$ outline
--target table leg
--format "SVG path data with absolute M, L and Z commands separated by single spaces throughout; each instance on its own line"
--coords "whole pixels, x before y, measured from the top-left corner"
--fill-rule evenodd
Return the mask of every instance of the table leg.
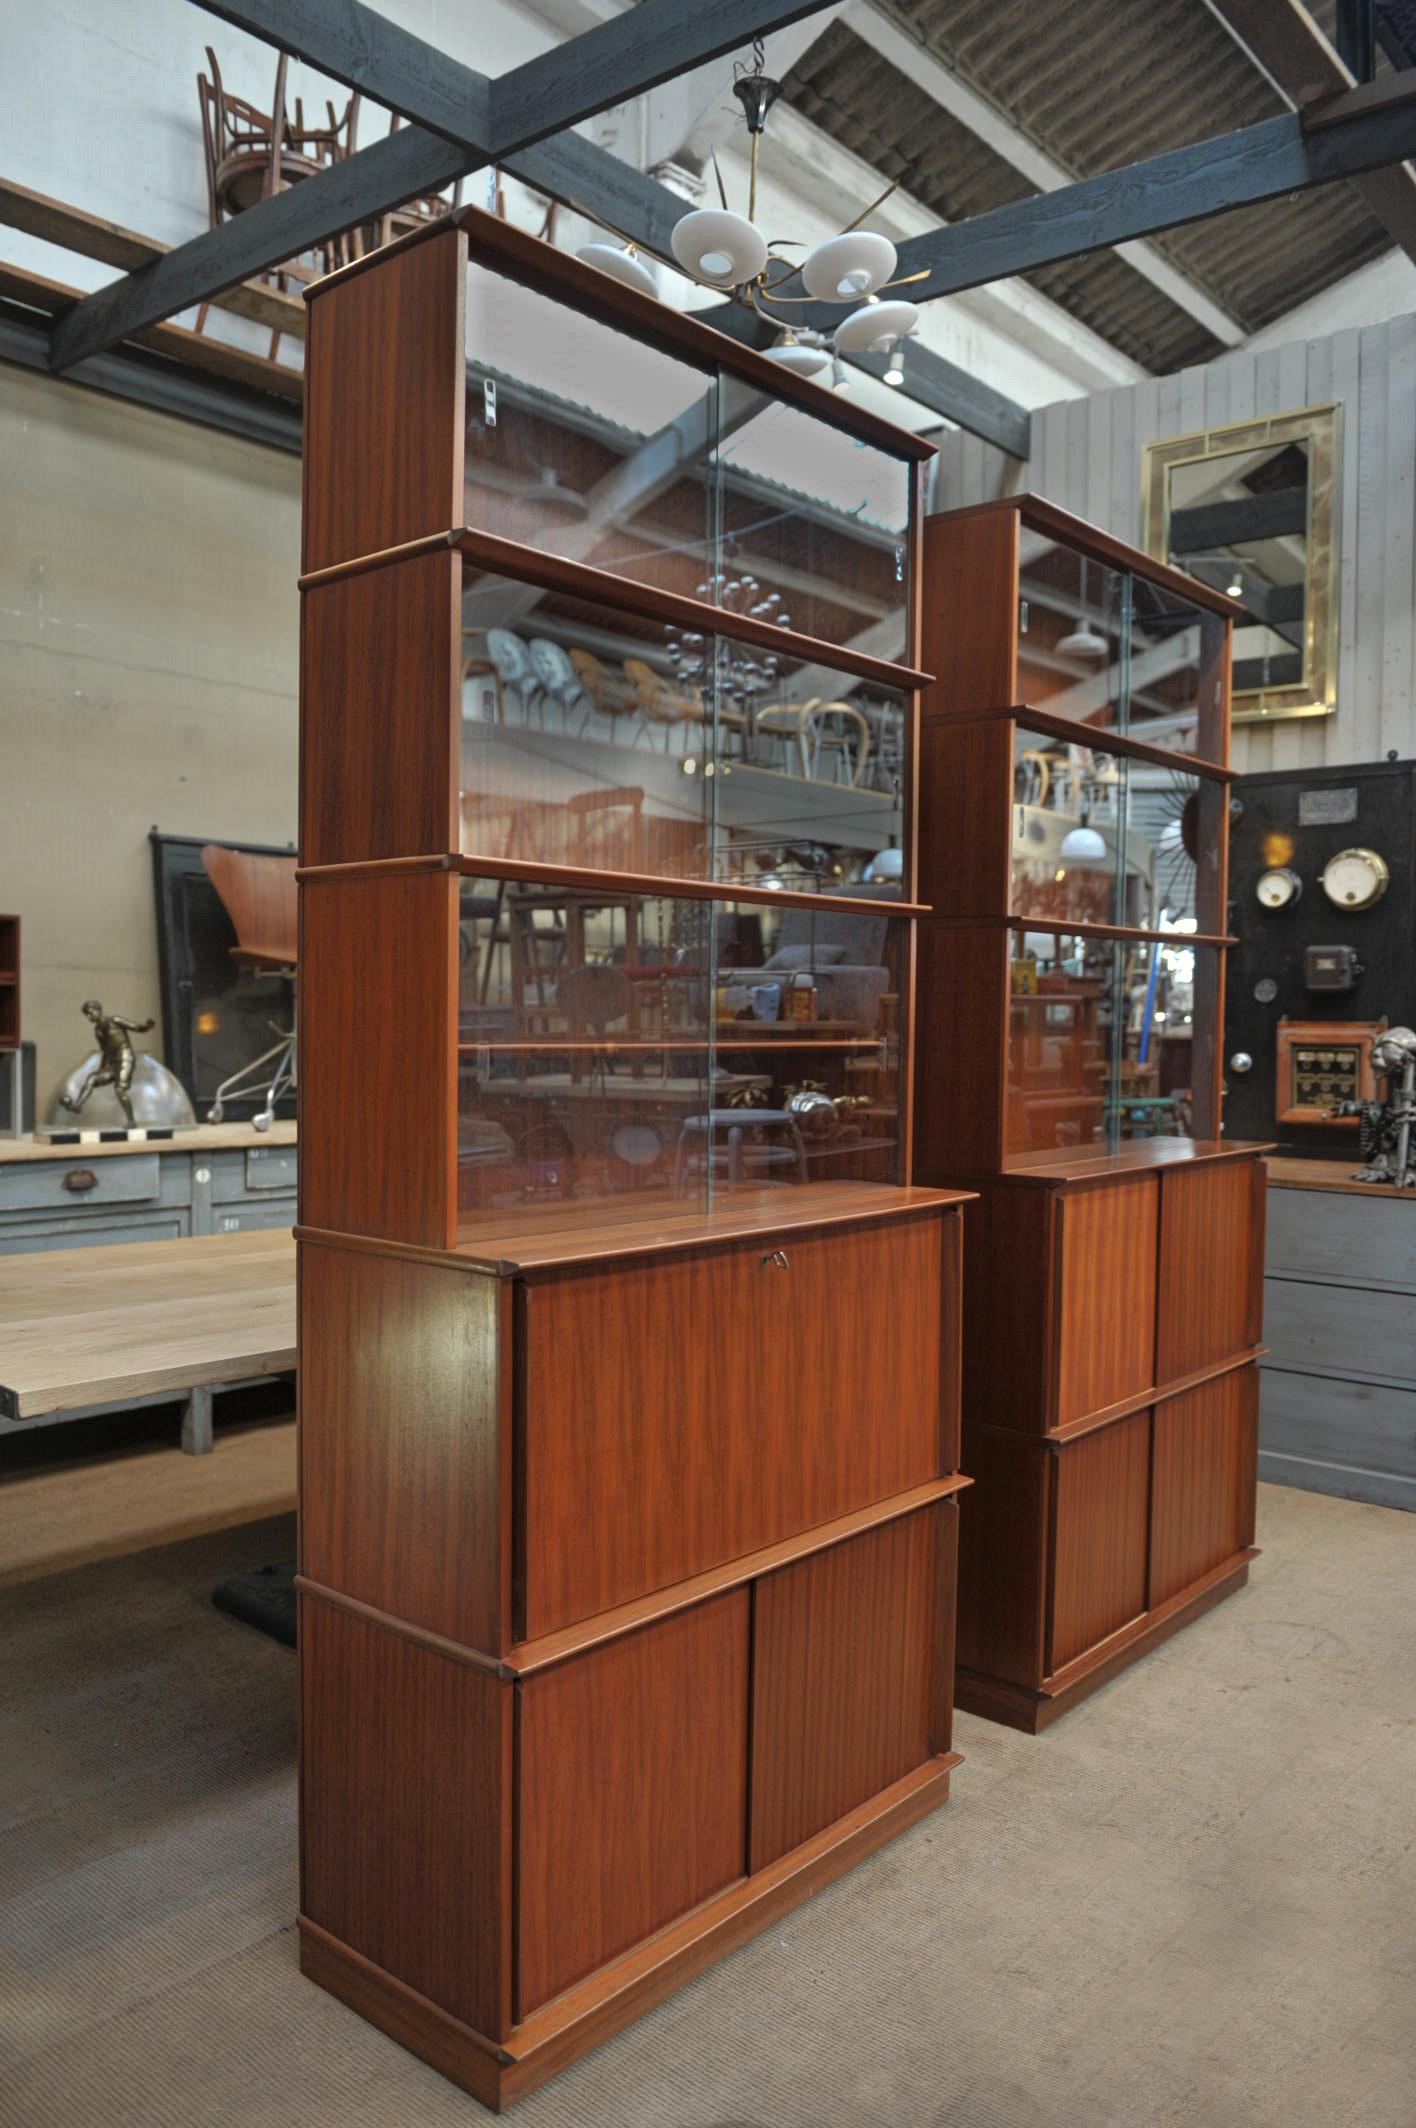
M 213 1392 L 210 1386 L 193 1388 L 189 1392 L 184 1410 L 181 1433 L 181 1447 L 184 1452 L 195 1455 L 211 1453 L 213 1446 Z

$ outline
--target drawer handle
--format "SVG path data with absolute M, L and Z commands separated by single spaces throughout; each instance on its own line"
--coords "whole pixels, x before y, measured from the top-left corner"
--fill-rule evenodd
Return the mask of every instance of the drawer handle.
M 76 1168 L 66 1172 L 62 1179 L 64 1189 L 74 1193 L 84 1193 L 98 1187 L 98 1175 L 90 1168 Z
M 789 1262 L 786 1252 L 780 1249 L 776 1249 L 769 1253 L 763 1255 L 761 1261 L 763 1267 L 775 1267 L 785 1269 L 789 1268 Z

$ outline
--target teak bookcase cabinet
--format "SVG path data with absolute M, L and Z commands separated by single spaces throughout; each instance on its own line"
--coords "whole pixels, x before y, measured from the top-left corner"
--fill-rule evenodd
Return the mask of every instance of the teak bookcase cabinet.
M 975 1484 L 962 1510 L 956 1700 L 967 1709 L 1033 1732 L 1246 1580 L 1253 1547 L 1264 1205 L 1262 1149 L 1220 1137 L 1221 1006 L 1225 955 L 1229 600 L 1033 497 L 933 517 L 924 526 L 924 662 L 938 675 L 922 699 L 920 895 L 933 909 L 920 925 L 916 1178 L 978 1191 L 966 1216 L 964 1462 Z
M 908 1186 L 917 666 L 916 475 L 929 447 L 484 214 L 460 213 L 315 287 L 308 317 L 302 596 L 300 1433 L 301 1953 L 303 1971 L 498 2110 L 946 1798 L 951 1770 L 962 1192 Z

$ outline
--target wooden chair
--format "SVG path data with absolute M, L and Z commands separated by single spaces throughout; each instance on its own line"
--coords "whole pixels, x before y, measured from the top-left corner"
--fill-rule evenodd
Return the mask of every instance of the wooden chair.
M 286 109 L 287 54 L 278 56 L 271 112 L 267 113 L 226 89 L 213 48 L 205 48 L 210 75 L 197 75 L 206 167 L 210 226 L 214 227 L 251 206 L 324 169 L 353 152 L 360 98 L 352 95 L 342 117 L 328 104 L 326 125 L 305 124 L 302 100 L 297 99 L 293 114 Z M 308 258 L 288 261 L 261 277 L 284 292 L 312 281 L 348 261 L 351 254 L 345 238 L 339 237 L 316 249 Z M 269 359 L 276 360 L 282 333 L 272 331 Z M 198 310 L 197 329 L 203 330 L 209 305 Z
M 648 662 L 635 658 L 625 658 L 624 673 L 634 689 L 646 722 L 665 728 L 665 751 L 670 750 L 673 729 L 686 724 L 698 724 L 704 722 L 704 707 L 702 701 L 675 690 Z
M 616 722 L 621 718 L 635 719 L 642 715 L 639 695 L 627 680 L 611 671 L 595 653 L 579 647 L 571 647 L 569 654 L 584 690 L 595 712 Z
M 259 854 L 210 843 L 201 849 L 202 864 L 232 923 L 236 936 L 231 958 L 257 977 L 272 976 L 290 983 L 293 998 L 298 958 L 296 857 Z M 207 1121 L 220 1123 L 227 1099 L 259 1097 L 261 1076 L 274 1059 L 274 1068 L 264 1089 L 264 1104 L 252 1119 L 256 1130 L 269 1129 L 278 1098 L 296 1087 L 294 1010 L 289 1031 L 269 1022 L 278 1042 L 225 1080 L 216 1091 Z
M 459 177 L 453 187 L 450 201 L 440 193 L 421 195 L 377 217 L 375 221 L 349 232 L 348 240 L 351 257 L 362 257 L 459 207 L 462 201 L 462 181 Z M 391 115 L 390 135 L 396 133 L 402 125 L 401 115 L 395 112 Z M 353 153 L 352 130 L 348 152 Z

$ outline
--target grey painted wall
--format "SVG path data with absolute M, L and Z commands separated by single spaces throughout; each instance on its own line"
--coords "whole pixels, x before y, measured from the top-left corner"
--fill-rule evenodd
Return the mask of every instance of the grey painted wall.
M 1234 764 L 1244 772 L 1379 760 L 1392 748 L 1405 758 L 1416 753 L 1416 351 L 1416 316 L 1406 315 L 1375 326 L 1257 351 L 1239 350 L 1212 364 L 1041 409 L 1033 417 L 1034 456 L 1024 467 L 974 439 L 955 434 L 945 438 L 937 468 L 935 508 L 945 509 L 1028 488 L 1135 544 L 1140 539 L 1141 453 L 1156 438 L 1306 405 L 1336 401 L 1343 405 L 1338 706 L 1334 716 L 1235 729 Z

